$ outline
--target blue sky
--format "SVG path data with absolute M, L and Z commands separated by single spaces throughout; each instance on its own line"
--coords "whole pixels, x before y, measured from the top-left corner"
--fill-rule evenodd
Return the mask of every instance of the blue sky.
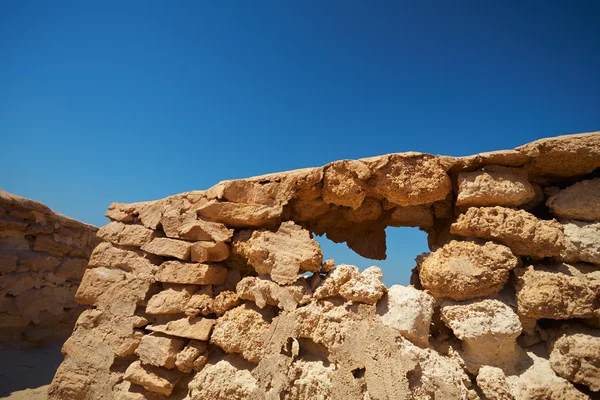
M 63 214 L 97 225 L 105 224 L 104 211 L 112 201 L 129 202 L 155 199 L 188 190 L 208 188 L 219 181 L 296 168 L 322 165 L 330 161 L 411 150 L 456 155 L 513 147 L 543 137 L 600 129 L 600 3 L 596 1 L 272 1 L 138 1 L 68 2 L 0 1 L 0 169 L 0 189 L 41 201 Z M 388 241 L 389 259 L 383 265 L 387 283 L 407 283 L 414 256 L 426 250 L 425 235 L 413 229 L 391 229 Z M 335 259 L 364 266 L 370 264 L 338 246 L 326 244 L 325 253 Z

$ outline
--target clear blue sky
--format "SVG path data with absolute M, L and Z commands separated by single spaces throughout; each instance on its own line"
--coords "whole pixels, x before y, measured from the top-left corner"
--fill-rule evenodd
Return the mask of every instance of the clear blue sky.
M 129 202 L 155 199 L 188 190 L 207 188 L 221 180 L 324 164 L 333 160 L 412 150 L 457 155 L 513 147 L 541 137 L 600 129 L 600 2 L 596 1 L 254 1 L 78 1 L 68 2 L 56 1 L 0 1 L 0 189 L 41 201 L 67 215 L 97 225 L 105 224 L 104 211 L 112 201 Z M 425 236 L 413 230 L 394 230 L 388 239 L 389 260 L 383 263 L 388 282 L 407 283 L 415 254 L 426 250 Z M 340 246 L 326 245 L 325 251 L 337 260 L 361 263 Z

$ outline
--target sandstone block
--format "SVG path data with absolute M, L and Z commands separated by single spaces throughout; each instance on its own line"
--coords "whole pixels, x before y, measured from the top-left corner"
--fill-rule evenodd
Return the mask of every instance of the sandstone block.
M 141 247 L 150 242 L 156 235 L 154 231 L 143 226 L 139 225 L 126 224 L 114 221 L 113 220 L 99 230 L 97 234 L 100 238 L 118 245 L 127 246 L 132 246 Z
M 557 270 L 556 266 L 549 266 L 538 265 L 515 269 L 516 281 L 515 288 L 519 315 L 537 319 L 547 318 L 554 319 L 587 318 L 593 316 L 596 295 L 584 278 L 564 273 Z
M 596 264 L 600 264 L 600 222 L 585 222 L 572 220 L 563 222 L 563 227 L 565 239 L 565 248 L 560 258 L 568 262 L 577 262 L 581 261 Z
M 522 205 L 529 202 L 535 198 L 535 190 L 528 180 L 526 171 L 521 169 L 503 167 L 501 166 L 487 166 L 477 171 L 471 172 L 463 172 L 458 175 L 458 196 L 456 202 L 457 206 L 471 207 L 472 206 L 505 206 L 514 207 Z
M 383 212 L 382 206 L 379 200 L 372 198 L 366 198 L 360 206 L 356 209 L 345 209 L 343 213 L 345 219 L 351 222 L 357 223 L 367 221 L 374 221 L 378 220 L 381 216 Z
M 387 223 L 389 226 L 402 227 L 416 227 L 429 228 L 433 226 L 434 222 L 434 217 L 432 207 L 427 205 L 418 205 L 414 206 L 399 206 L 395 208 L 391 214 Z
M 230 227 L 237 228 L 260 227 L 273 227 L 281 216 L 284 209 L 280 206 L 274 206 L 254 204 L 250 204 L 210 201 L 196 209 L 198 214 L 214 221 L 221 222 Z
M 61 263 L 56 270 L 56 275 L 65 279 L 66 280 L 81 280 L 88 265 L 87 259 L 81 258 L 63 258 Z
M 190 385 L 190 400 L 213 399 L 242 400 L 260 398 L 260 393 L 257 381 L 250 372 L 251 364 L 245 363 L 237 357 L 230 355 L 226 355 L 223 359 L 212 362 L 206 365 L 194 378 Z
M 399 331 L 405 337 L 418 345 L 426 347 L 429 342 L 429 330 L 434 310 L 435 299 L 430 295 L 423 291 L 418 290 L 411 286 L 406 287 L 398 285 L 394 285 L 389 288 L 387 293 L 377 304 L 377 311 L 380 316 L 383 324 Z
M 482 391 L 486 398 L 492 400 L 515 400 L 510 390 L 510 386 L 502 369 L 496 367 L 484 365 L 479 369 L 476 380 L 478 386 Z
M 276 306 L 284 310 L 293 310 L 300 304 L 309 302 L 312 294 L 309 287 L 304 280 L 297 280 L 294 284 L 287 286 L 281 286 L 270 280 L 257 277 L 244 277 L 237 285 L 236 292 L 241 299 L 252 301 L 261 309 L 268 305 Z
M 324 168 L 324 173 L 322 195 L 325 202 L 354 209 L 358 209 L 363 202 L 366 196 L 366 182 L 371 174 L 370 170 L 363 162 L 352 160 L 342 160 L 330 164 Z
M 420 258 L 419 263 L 419 276 L 421 284 L 437 298 L 447 297 L 456 300 L 463 300 L 492 295 L 498 292 L 508 280 L 509 272 L 519 264 L 518 258 L 513 255 L 509 248 L 490 242 L 482 244 L 466 241 L 452 241 L 439 249 Z
M 162 394 L 166 396 L 170 396 L 179 378 L 180 377 L 167 370 L 142 365 L 139 361 L 135 361 L 126 369 L 123 379 L 143 387 L 149 391 Z
M 142 363 L 143 364 L 170 369 L 174 368 L 178 353 L 182 350 L 186 342 L 184 339 L 173 337 L 171 337 L 156 333 L 150 333 L 150 334 L 143 336 L 135 352 L 135 354 L 139 356 Z
M 258 363 L 263 352 L 265 336 L 269 329 L 269 324 L 263 314 L 257 309 L 247 304 L 243 304 L 230 310 L 218 319 L 211 337 L 211 342 L 224 350 L 228 353 L 239 353 L 247 360 L 254 363 Z
M 184 311 L 186 315 L 194 317 L 199 314 L 204 315 L 208 315 L 213 313 L 213 304 L 214 302 L 212 288 L 211 286 L 204 286 L 204 288 L 193 294 L 185 306 Z
M 161 324 L 155 324 L 147 326 L 146 329 L 153 332 L 163 333 L 169 335 L 204 341 L 207 341 L 210 337 L 210 333 L 215 323 L 215 319 L 199 318 L 184 318 Z
M 178 261 L 167 261 L 161 264 L 155 276 L 156 280 L 160 282 L 184 284 L 209 285 L 219 285 L 225 282 L 227 275 L 227 269 L 222 266 L 198 263 L 186 263 Z
M 54 256 L 47 255 L 35 253 L 32 253 L 27 256 L 21 257 L 19 260 L 19 264 L 27 266 L 30 270 L 38 272 L 43 272 L 55 269 L 61 262 L 61 258 Z
M 526 361 L 521 359 L 524 355 L 517 344 L 516 339 L 522 332 L 521 324 L 518 316 L 510 307 L 498 300 L 485 299 L 483 300 L 472 300 L 460 303 L 446 302 L 440 307 L 441 318 L 448 327 L 452 329 L 455 335 L 463 341 L 463 357 L 469 369 L 476 371 L 483 365 L 497 366 L 508 373 L 513 374 L 524 366 Z
M 149 300 L 146 307 L 146 312 L 149 314 L 176 314 L 183 313 L 186 305 L 195 291 L 196 291 L 196 287 L 191 285 L 183 286 L 177 286 L 173 285 L 152 296 Z
M 540 220 L 533 215 L 523 210 L 516 210 L 497 206 L 495 207 L 469 208 L 465 214 L 461 214 L 456 222 L 451 225 L 450 233 L 466 237 L 475 237 L 494 240 L 510 248 L 515 255 L 526 256 L 539 259 L 559 255 L 564 246 L 564 236 L 559 222 Z
M 73 250 L 72 246 L 68 243 L 64 243 L 57 239 L 56 235 L 38 235 L 34 241 L 33 250 L 39 252 L 43 252 L 58 256 L 60 257 L 65 255 Z
M 216 242 L 200 241 L 193 244 L 191 248 L 191 260 L 195 262 L 216 262 L 223 261 L 229 257 L 229 247 L 226 243 L 222 242 Z
M 195 340 L 191 340 L 182 351 L 177 354 L 175 363 L 177 368 L 184 373 L 189 373 L 193 370 L 199 371 L 204 366 L 208 360 L 208 343 Z
M 339 289 L 339 293 L 344 299 L 355 302 L 360 302 L 370 304 L 375 304 L 384 295 L 387 290 L 385 286 L 382 282 L 383 274 L 380 268 L 373 266 L 368 268 L 359 275 L 351 277 L 348 281 L 341 285 Z
M 570 186 L 549 198 L 546 203 L 554 215 L 566 219 L 571 219 L 583 221 L 600 221 L 600 177 L 594 179 L 581 181 Z
M 158 267 L 152 263 L 154 256 L 145 255 L 139 250 L 135 251 L 120 249 L 106 242 L 101 242 L 94 250 L 91 255 L 89 262 L 89 267 L 102 267 L 117 268 L 131 272 L 141 277 L 152 277 Z
M 319 245 L 311 236 L 310 232 L 291 221 L 282 223 L 276 232 L 263 230 L 259 231 L 244 231 L 232 245 L 232 252 L 247 258 L 248 262 L 259 274 L 270 275 L 273 281 L 282 284 L 290 284 L 296 281 L 299 273 L 306 271 L 318 271 L 322 261 L 322 253 Z
M 557 338 L 553 340 L 551 345 L 550 362 L 552 369 L 560 376 L 572 382 L 588 386 L 591 390 L 596 392 L 600 391 L 600 331 L 593 329 L 571 326 L 563 326 L 557 334 Z
M 17 262 L 18 258 L 16 255 L 12 254 L 0 253 L 0 273 L 4 274 L 12 272 L 16 270 L 17 268 Z
M 155 238 L 150 242 L 140 248 L 149 253 L 161 256 L 172 257 L 184 260 L 189 260 L 190 256 L 190 250 L 192 243 L 180 240 L 165 238 Z
M 236 292 L 230 291 L 223 291 L 214 298 L 212 305 L 212 309 L 214 313 L 218 316 L 220 316 L 230 309 L 236 307 L 241 303 L 239 297 Z

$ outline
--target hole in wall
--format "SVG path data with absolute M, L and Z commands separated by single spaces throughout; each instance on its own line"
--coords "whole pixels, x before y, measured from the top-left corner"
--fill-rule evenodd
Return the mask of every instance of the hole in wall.
M 361 271 L 373 265 L 381 268 L 383 272 L 383 282 L 388 287 L 395 284 L 407 286 L 410 282 L 411 271 L 416 266 L 415 259 L 418 255 L 429 251 L 427 240 L 427 234 L 418 228 L 404 227 L 399 228 L 393 227 L 387 227 L 386 232 L 387 256 L 386 260 L 374 260 L 360 256 L 352 250 L 344 243 L 335 243 L 325 237 L 327 235 L 319 236 L 314 235 L 314 239 L 320 244 L 323 252 L 324 260 L 334 258 L 337 265 L 342 264 L 348 264 L 357 266 Z
M 358 368 L 351 371 L 355 379 L 362 379 L 365 375 L 366 369 L 364 368 Z

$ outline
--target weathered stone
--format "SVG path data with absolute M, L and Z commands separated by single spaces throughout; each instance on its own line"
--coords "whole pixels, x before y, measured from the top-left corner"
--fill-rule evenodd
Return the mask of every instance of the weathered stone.
M 290 284 L 295 282 L 300 272 L 309 271 L 318 271 L 322 261 L 322 252 L 317 242 L 311 236 L 310 232 L 290 221 L 282 223 L 277 232 L 265 231 L 243 231 L 237 239 L 232 243 L 232 252 L 248 259 L 248 263 L 260 274 L 270 275 L 273 281 L 282 284 Z
M 239 400 L 243 400 L 257 398 L 259 393 L 258 383 L 250 371 L 251 365 L 243 360 L 233 355 L 227 355 L 223 359 L 214 361 L 206 365 L 194 378 L 190 385 L 190 400 L 216 399 Z
M 269 328 L 269 323 L 263 314 L 258 309 L 247 304 L 243 304 L 230 310 L 218 319 L 211 337 L 211 343 L 220 347 L 228 353 L 239 353 L 247 360 L 251 362 L 258 363 L 262 355 L 264 348 L 264 337 Z
M 483 300 L 471 300 L 463 303 L 445 302 L 440 308 L 441 317 L 444 322 L 463 343 L 463 358 L 468 368 L 474 372 L 478 370 L 481 365 L 488 365 L 498 367 L 508 373 L 513 374 L 522 368 L 525 362 L 522 358 L 521 350 L 515 339 L 522 333 L 521 323 L 517 315 L 510 307 L 498 300 L 485 299 Z
M 198 214 L 215 221 L 221 222 L 230 227 L 237 228 L 260 227 L 273 227 L 281 217 L 283 210 L 281 206 L 274 206 L 225 202 L 210 201 L 196 209 Z
M 339 295 L 345 299 L 350 301 L 370 304 L 374 304 L 384 295 L 387 290 L 385 286 L 382 282 L 383 274 L 380 268 L 373 266 L 368 268 L 359 275 L 351 277 L 348 281 L 341 285 L 339 289 Z
M 209 285 L 213 284 L 216 285 L 223 284 L 227 276 L 227 269 L 222 266 L 198 263 L 186 263 L 178 261 L 166 261 L 160 265 L 159 269 L 156 274 L 156 280 L 162 282 L 184 284 Z
M 433 226 L 434 222 L 434 215 L 431 206 L 425 205 L 418 205 L 414 206 L 399 206 L 395 208 L 391 214 L 387 223 L 389 226 L 402 227 L 416 227 L 429 228 Z
M 136 225 L 126 224 L 114 221 L 112 221 L 100 229 L 97 234 L 100 238 L 118 245 L 127 246 L 133 246 L 140 247 L 150 242 L 156 235 L 153 230 L 152 230 L 140 225 Z
M 195 340 L 191 340 L 182 351 L 177 354 L 175 364 L 179 370 L 185 373 L 189 373 L 193 370 L 199 371 L 204 366 L 208 360 L 208 343 Z
M 238 295 L 232 291 L 223 291 L 216 296 L 212 304 L 212 309 L 214 313 L 218 316 L 220 316 L 230 309 L 239 306 L 240 302 Z
M 171 394 L 175 385 L 179 379 L 179 376 L 170 371 L 158 368 L 154 368 L 149 366 L 143 366 L 139 361 L 135 361 L 128 367 L 123 376 L 123 379 L 135 384 L 142 386 L 149 391 L 162 394 L 168 396 Z
M 372 159 L 360 160 L 369 165 L 373 173 L 371 184 L 374 192 L 384 197 L 389 201 L 400 206 L 407 206 L 432 203 L 436 201 L 444 199 L 451 189 L 450 179 L 436 158 L 430 155 L 415 153 L 406 153 L 402 154 L 394 154 Z
M 324 167 L 324 173 L 322 195 L 325 202 L 341 206 L 349 207 L 356 210 L 363 202 L 366 196 L 366 182 L 371 173 L 370 169 L 362 162 L 353 160 L 342 160 L 330 164 Z
M 510 248 L 515 255 L 527 256 L 534 258 L 543 258 L 557 256 L 564 247 L 564 236 L 559 222 L 539 220 L 533 215 L 523 210 L 517 210 L 501 207 L 483 207 L 481 208 L 469 208 L 465 214 L 461 214 L 456 222 L 451 225 L 450 233 L 466 237 L 475 237 L 495 240 Z
M 381 216 L 383 211 L 381 204 L 377 199 L 371 198 L 366 198 L 360 206 L 356 210 L 352 209 L 346 209 L 343 214 L 346 220 L 352 222 L 356 222 L 373 221 L 378 220 Z
M 507 247 L 490 242 L 482 244 L 466 241 L 452 241 L 439 249 L 419 258 L 419 275 L 421 284 L 437 298 L 447 297 L 456 300 L 463 300 L 492 295 L 498 292 L 508 280 L 509 272 L 519 264 L 519 260 L 515 257 Z
M 503 206 L 516 207 L 527 203 L 534 199 L 535 195 L 535 190 L 528 180 L 526 171 L 522 169 L 511 168 L 490 165 L 473 172 L 463 172 L 458 175 L 458 193 L 456 205 L 465 207 L 476 206 Z
M 81 280 L 88 265 L 88 261 L 83 258 L 63 258 L 62 262 L 56 269 L 55 274 L 67 280 Z
M 523 315 L 531 318 L 540 319 L 544 318 L 555 319 L 585 318 L 593 315 L 596 294 L 589 286 L 584 278 L 564 273 L 551 266 L 535 266 L 524 268 L 519 268 L 515 270 L 516 279 L 515 286 L 519 315 Z
M 398 285 L 394 285 L 389 288 L 387 293 L 377 304 L 377 311 L 380 316 L 383 324 L 399 331 L 405 337 L 418 345 L 426 347 L 429 342 L 429 330 L 434 310 L 435 299 L 430 295 L 423 291 L 418 290 L 411 286 L 407 287 Z
M 10 254 L 0 253 L 0 273 L 4 274 L 12 272 L 16 270 L 17 268 L 17 262 L 18 258 L 16 255 Z
M 217 262 L 225 260 L 229 257 L 229 247 L 226 243 L 222 242 L 216 242 L 200 241 L 193 244 L 191 248 L 191 260 L 195 262 Z
M 30 270 L 38 272 L 43 272 L 53 270 L 60 264 L 62 259 L 58 257 L 36 253 L 33 253 L 28 256 L 23 257 L 19 258 L 19 264 L 27 266 Z
M 287 286 L 281 286 L 274 282 L 268 279 L 263 279 L 256 277 L 245 277 L 237 285 L 237 294 L 242 299 L 252 301 L 261 309 L 268 305 L 276 306 L 284 310 L 293 310 L 300 304 L 309 302 L 312 294 L 309 287 L 304 280 L 297 280 L 294 284 Z
M 176 314 L 183 313 L 188 302 L 193 294 L 196 290 L 196 287 L 191 285 L 185 286 L 177 286 L 174 285 L 167 287 L 162 291 L 152 296 L 148 301 L 146 308 L 146 313 L 151 314 Z
M 65 243 L 58 240 L 56 235 L 40 235 L 35 238 L 33 248 L 34 251 L 47 253 L 61 257 L 69 253 L 73 250 L 72 246 L 68 243 Z
M 96 247 L 92 253 L 89 262 L 89 267 L 103 267 L 116 268 L 131 272 L 141 277 L 152 277 L 158 267 L 152 263 L 153 260 L 145 255 L 139 250 L 134 251 L 121 249 L 114 246 L 107 242 L 103 242 Z
M 150 333 L 150 334 L 143 336 L 135 352 L 140 358 L 140 360 L 143 364 L 166 368 L 170 369 L 175 368 L 175 365 L 178 354 L 183 348 L 186 342 L 184 339 L 173 337 L 171 337 L 156 333 Z
M 584 222 L 571 220 L 573 221 L 564 221 L 562 225 L 564 231 L 565 243 L 565 248 L 560 258 L 568 262 L 577 262 L 582 261 L 596 264 L 600 264 L 600 222 Z
M 204 315 L 208 315 L 213 313 L 213 303 L 214 303 L 212 287 L 210 286 L 205 286 L 201 289 L 193 294 L 185 306 L 184 312 L 189 316 L 193 316 L 194 317 L 199 314 Z
M 546 203 L 554 215 L 566 219 L 571 219 L 583 221 L 600 221 L 600 178 L 578 182 L 551 196 Z
M 490 400 L 515 400 L 510 390 L 510 386 L 502 369 L 496 367 L 484 365 L 479 369 L 476 380 L 478 386 L 482 391 L 486 398 Z
M 210 337 L 210 333 L 215 323 L 215 319 L 199 318 L 184 318 L 161 324 L 155 324 L 147 326 L 146 329 L 153 332 L 163 333 L 169 335 L 204 341 L 208 340 Z
M 192 243 L 180 240 L 165 238 L 154 238 L 151 242 L 144 245 L 141 249 L 149 253 L 157 255 L 177 258 L 183 260 L 189 260 L 190 256 L 190 250 Z

